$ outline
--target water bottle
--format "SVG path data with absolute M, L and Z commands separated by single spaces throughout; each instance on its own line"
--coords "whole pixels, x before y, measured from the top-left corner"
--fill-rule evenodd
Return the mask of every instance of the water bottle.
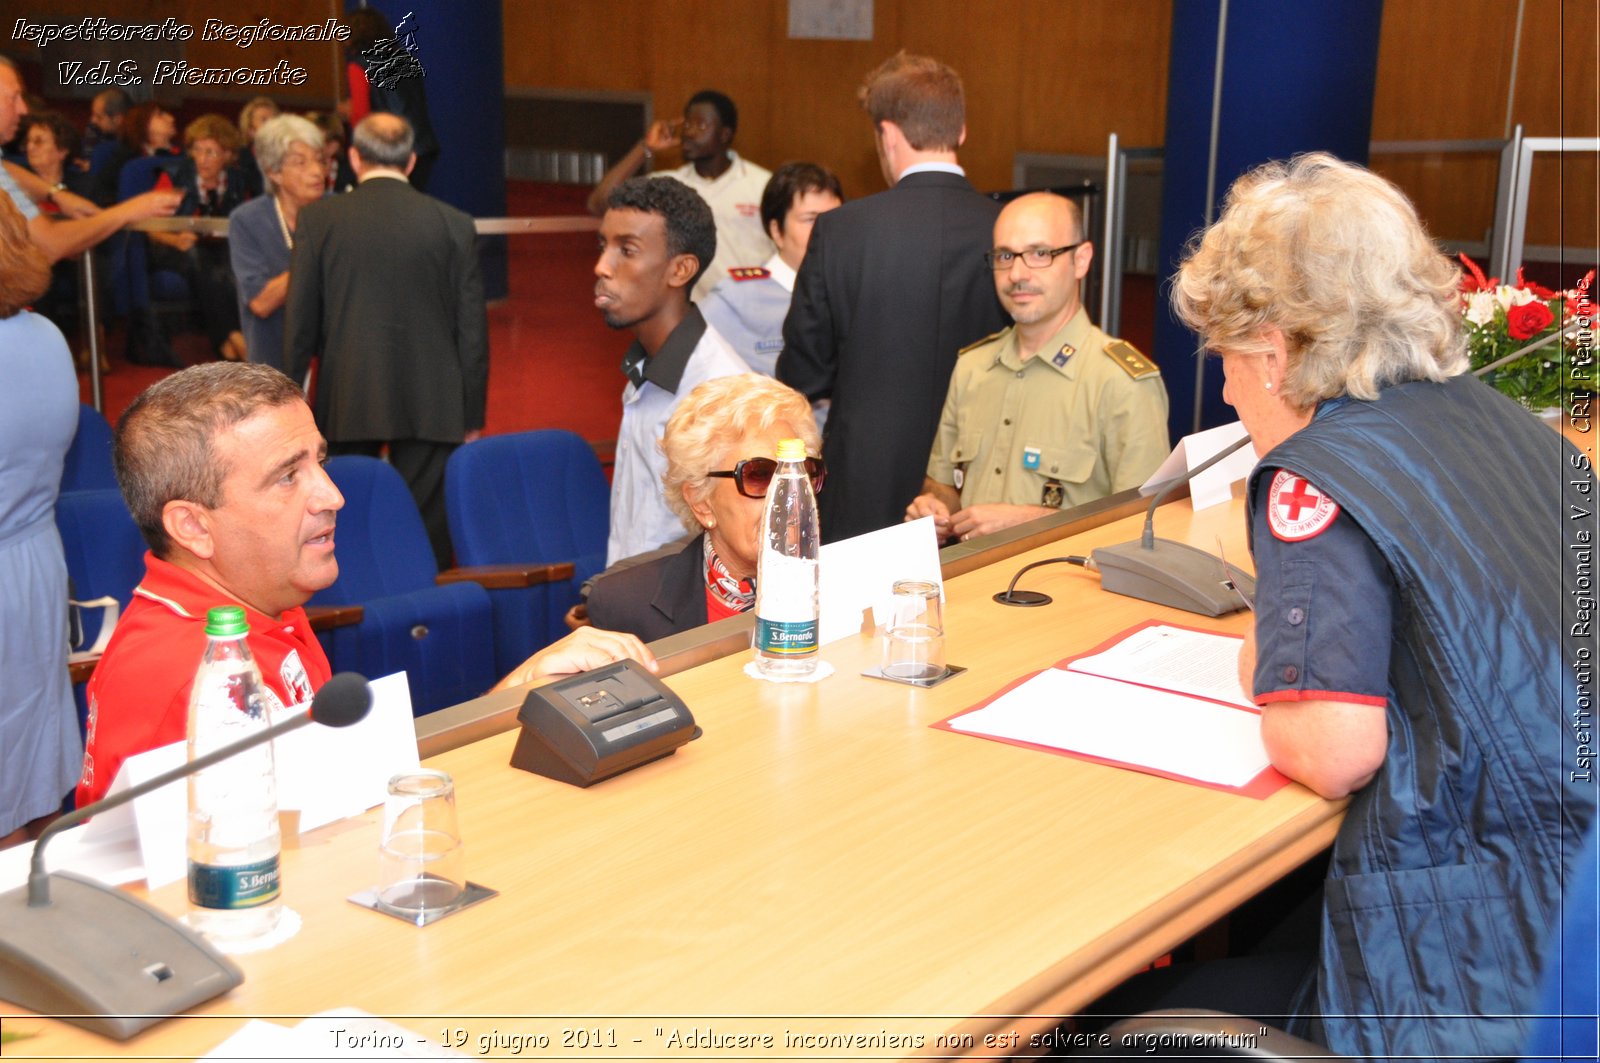
M 763 674 L 775 677 L 794 677 L 812 674 L 818 661 L 818 562 L 820 541 L 816 501 L 805 466 L 807 456 L 802 439 L 783 439 L 777 444 L 777 468 L 767 492 L 762 522 L 762 547 L 758 565 L 755 646 L 757 666 Z
M 281 913 L 279 878 L 280 836 L 272 745 L 269 741 L 192 775 L 188 781 L 188 887 L 190 910 L 186 921 L 224 952 L 242 952 L 261 947 L 276 929 Z M 247 643 L 248 625 L 243 608 L 234 606 L 209 609 L 206 623 L 207 645 L 192 687 L 188 715 L 188 756 L 192 760 L 220 747 L 246 739 L 270 726 L 269 697 Z

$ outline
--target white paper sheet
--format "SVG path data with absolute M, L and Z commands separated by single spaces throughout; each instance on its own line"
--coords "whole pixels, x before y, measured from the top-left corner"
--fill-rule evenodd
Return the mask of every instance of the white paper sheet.
M 1238 680 L 1237 657 L 1243 638 L 1196 631 L 1156 624 L 1134 633 L 1103 653 L 1074 660 L 1068 667 L 1073 671 L 1210 698 L 1254 710 L 1255 706 Z
M 1145 767 L 1204 782 L 1231 787 L 1242 787 L 1270 764 L 1261 740 L 1257 715 L 1179 695 L 1061 669 L 1048 669 L 985 707 L 951 721 L 950 727 L 965 732 L 1033 743 Z
M 385 801 L 387 780 L 393 774 L 419 767 L 409 690 L 403 672 L 370 682 L 374 701 L 367 719 L 343 729 L 310 725 L 274 742 L 281 811 L 299 810 L 301 832 L 362 812 Z M 47 850 L 47 869 L 76 871 L 112 886 L 144 879 L 151 890 L 186 876 L 187 788 L 180 779 L 53 838 Z M 106 795 L 112 796 L 186 762 L 186 742 L 177 742 L 126 758 Z M 26 882 L 32 846 L 0 851 L 0 890 Z
M 891 607 L 893 583 L 900 580 L 927 580 L 939 586 L 942 600 L 943 592 L 937 537 L 931 516 L 822 546 L 820 554 L 820 611 L 819 642 L 824 645 L 861 631 L 865 610 L 872 609 L 874 627 L 887 621 Z
M 51 872 L 69 870 L 113 886 L 149 879 L 147 862 L 155 868 L 151 888 L 182 878 L 186 873 L 186 788 L 180 780 L 53 837 L 46 850 L 46 869 Z M 123 763 L 108 792 L 108 797 L 182 764 L 186 755 L 185 743 L 179 742 L 130 757 Z M 30 844 L 0 851 L 0 892 L 26 882 L 33 849 Z
M 139 855 L 138 870 L 152 889 L 183 878 L 187 870 L 186 849 L 187 785 L 180 780 L 141 796 L 129 804 L 93 817 L 85 827 L 84 845 L 118 844 L 130 831 L 136 837 Z M 106 796 L 111 797 L 184 764 L 187 756 L 186 742 L 180 741 L 128 757 L 122 764 Z
M 1200 465 L 1246 434 L 1243 424 L 1237 421 L 1183 437 L 1168 457 L 1140 488 L 1142 495 L 1152 495 L 1167 483 Z M 1231 497 L 1231 485 L 1247 476 L 1258 461 L 1253 448 L 1245 446 L 1205 472 L 1193 478 L 1189 485 L 1192 508 L 1197 511 L 1228 501 Z
M 88 823 L 68 830 L 52 838 L 46 850 L 46 869 L 50 872 L 69 870 L 112 886 L 143 880 L 144 874 L 137 834 L 131 823 L 123 834 L 87 841 Z M 20 845 L 0 851 L 0 893 L 27 883 L 34 845 Z
M 331 728 L 314 724 L 300 729 L 274 742 L 281 810 L 299 810 L 301 833 L 339 819 L 360 814 L 386 800 L 388 778 L 399 772 L 416 769 L 419 765 L 412 708 L 405 673 L 401 672 L 369 682 L 373 702 L 368 716 L 360 722 L 344 728 Z

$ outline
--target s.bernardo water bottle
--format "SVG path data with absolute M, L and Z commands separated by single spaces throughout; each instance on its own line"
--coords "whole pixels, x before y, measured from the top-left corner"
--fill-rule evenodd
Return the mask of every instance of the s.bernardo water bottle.
M 266 945 L 276 928 L 281 914 L 279 871 L 280 841 L 272 744 L 268 741 L 190 776 L 188 783 L 188 889 L 190 910 L 186 921 L 223 952 L 245 952 Z M 270 726 L 269 697 L 247 643 L 248 625 L 243 608 L 232 606 L 209 609 L 206 624 L 207 644 L 192 687 L 188 715 L 188 759 L 251 737 Z
M 767 492 L 762 522 L 762 546 L 758 564 L 755 645 L 757 666 L 763 674 L 777 678 L 807 676 L 815 670 L 818 659 L 818 562 L 820 542 L 816 501 L 805 466 L 807 456 L 802 439 L 784 439 L 777 444 L 777 469 Z

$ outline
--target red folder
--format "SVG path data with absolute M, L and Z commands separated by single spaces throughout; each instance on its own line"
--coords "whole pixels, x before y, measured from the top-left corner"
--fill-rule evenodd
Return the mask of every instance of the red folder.
M 1013 739 L 958 730 L 950 725 L 952 721 L 983 708 L 1043 672 L 1039 670 L 1021 676 L 982 701 L 929 726 L 957 734 L 989 740 L 1162 777 L 1176 781 L 1257 799 L 1265 799 L 1288 784 L 1291 780 L 1270 766 L 1242 786 L 1236 787 L 1203 781 L 1141 765 L 1104 758 L 1071 750 Z M 1058 661 L 1053 667 L 1065 670 L 1074 661 L 1101 653 L 1144 629 L 1158 625 L 1235 638 L 1228 633 L 1163 621 L 1149 620 L 1119 633 L 1092 648 Z M 1129 684 L 1141 685 L 1201 701 L 1259 715 L 1258 711 L 1200 696 L 1171 691 L 1154 684 Z

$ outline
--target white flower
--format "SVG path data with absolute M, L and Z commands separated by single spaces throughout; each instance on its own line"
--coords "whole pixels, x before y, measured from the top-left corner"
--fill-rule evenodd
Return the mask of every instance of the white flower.
M 1502 285 L 1496 291 L 1495 298 L 1501 307 L 1508 311 L 1513 307 L 1532 302 L 1536 297 L 1529 289 Z
M 1480 327 L 1489 325 L 1494 321 L 1497 302 L 1495 294 L 1487 291 L 1479 291 L 1473 293 L 1469 296 L 1465 316 L 1468 321 Z

